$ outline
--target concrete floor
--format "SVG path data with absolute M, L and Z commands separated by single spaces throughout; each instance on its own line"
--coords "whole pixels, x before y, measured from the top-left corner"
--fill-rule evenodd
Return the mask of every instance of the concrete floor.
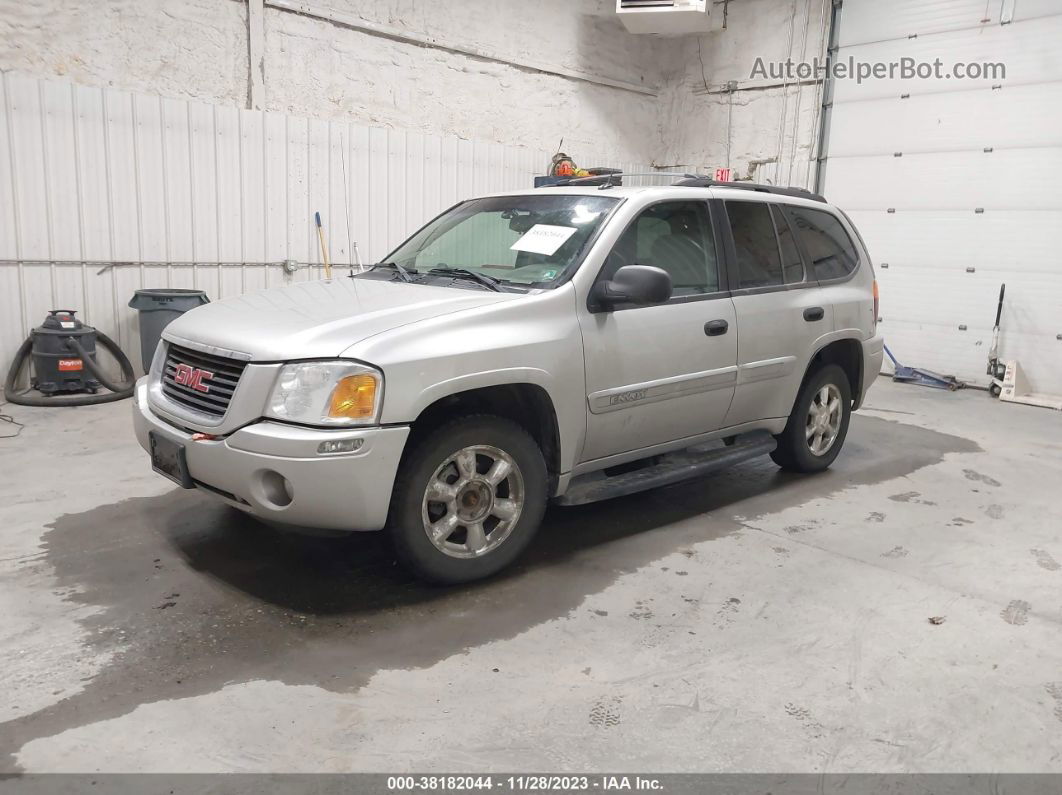
M 553 509 L 525 560 L 509 574 L 476 586 L 440 591 L 411 582 L 392 562 L 377 534 L 334 540 L 279 533 L 155 476 L 131 435 L 127 404 L 67 410 L 4 408 L 27 425 L 19 438 L 0 441 L 0 694 L 0 772 L 15 771 L 846 771 L 1062 771 L 1062 413 L 997 403 L 981 392 L 946 393 L 880 381 L 853 423 L 845 450 L 831 472 L 815 477 L 784 477 L 766 460 L 694 483 L 585 508 Z

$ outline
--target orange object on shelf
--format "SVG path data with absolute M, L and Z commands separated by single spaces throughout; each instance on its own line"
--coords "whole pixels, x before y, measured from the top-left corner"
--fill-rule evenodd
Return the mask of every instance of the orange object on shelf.
M 574 175 L 576 170 L 576 166 L 571 158 L 563 152 L 559 151 L 552 156 L 549 175 L 553 177 L 570 177 Z

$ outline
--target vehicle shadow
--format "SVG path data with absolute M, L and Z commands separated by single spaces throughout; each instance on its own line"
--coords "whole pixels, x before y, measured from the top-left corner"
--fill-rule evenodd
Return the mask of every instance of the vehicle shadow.
M 365 613 L 448 598 L 455 590 L 466 594 L 512 585 L 544 570 L 557 567 L 588 552 L 596 552 L 595 574 L 610 573 L 609 579 L 690 543 L 731 532 L 737 526 L 730 520 L 708 518 L 694 529 L 670 533 L 667 528 L 705 514 L 714 514 L 751 498 L 770 493 L 780 500 L 807 500 L 808 478 L 781 473 L 769 460 L 755 462 L 703 479 L 587 506 L 569 507 L 551 506 L 537 535 L 515 566 L 483 582 L 455 587 L 432 586 L 417 581 L 398 564 L 384 533 L 361 533 L 332 537 L 268 526 L 236 510 L 205 503 L 197 521 L 190 521 L 186 510 L 168 515 L 164 534 L 172 548 L 196 571 L 217 579 L 238 590 L 280 608 L 319 616 Z M 620 551 L 615 542 L 648 534 L 655 536 L 649 544 L 639 544 L 637 550 Z M 831 473 L 814 477 L 826 491 L 847 481 L 841 474 Z
M 241 513 L 187 493 L 177 495 L 182 506 L 190 499 L 202 500 L 202 511 L 180 509 L 164 512 L 163 540 L 195 570 L 277 608 L 318 616 L 363 615 L 410 605 L 445 602 L 457 591 L 463 600 L 493 600 L 492 592 L 502 589 L 510 599 L 542 592 L 544 584 L 574 596 L 565 578 L 574 574 L 581 580 L 576 590 L 584 594 L 607 584 L 618 576 L 689 545 L 731 533 L 742 527 L 737 515 L 754 516 L 803 504 L 848 487 L 901 476 L 941 460 L 946 453 L 974 451 L 978 446 L 968 440 L 878 418 L 856 416 L 843 453 L 830 470 L 813 476 L 782 473 L 767 456 L 696 480 L 591 505 L 575 507 L 550 506 L 540 530 L 520 559 L 509 569 L 483 582 L 451 588 L 426 585 L 416 580 L 397 564 L 384 533 L 360 533 L 337 537 L 322 537 L 269 527 Z

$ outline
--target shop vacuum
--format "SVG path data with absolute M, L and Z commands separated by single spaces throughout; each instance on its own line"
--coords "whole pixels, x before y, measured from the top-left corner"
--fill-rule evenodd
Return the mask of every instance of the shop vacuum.
M 18 349 L 4 385 L 4 398 L 11 403 L 30 406 L 75 406 L 105 403 L 128 398 L 133 394 L 135 375 L 130 361 L 109 337 L 75 318 L 75 310 L 51 310 L 41 326 L 33 329 L 29 337 Z M 97 343 L 109 352 L 121 367 L 123 382 L 113 382 L 99 365 L 96 358 Z M 33 372 L 29 389 L 18 391 L 16 385 L 25 364 L 32 359 Z M 102 385 L 110 393 L 96 394 Z

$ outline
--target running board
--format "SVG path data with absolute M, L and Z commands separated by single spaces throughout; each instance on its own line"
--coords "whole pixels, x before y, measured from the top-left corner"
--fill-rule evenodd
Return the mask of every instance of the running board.
M 733 444 L 705 449 L 699 446 L 662 456 L 660 462 L 643 468 L 610 477 L 601 472 L 588 473 L 572 480 L 566 492 L 555 500 L 556 504 L 569 506 L 587 504 L 619 496 L 632 494 L 701 477 L 708 473 L 735 465 L 770 453 L 777 446 L 774 438 L 768 431 L 755 431 L 735 437 Z

